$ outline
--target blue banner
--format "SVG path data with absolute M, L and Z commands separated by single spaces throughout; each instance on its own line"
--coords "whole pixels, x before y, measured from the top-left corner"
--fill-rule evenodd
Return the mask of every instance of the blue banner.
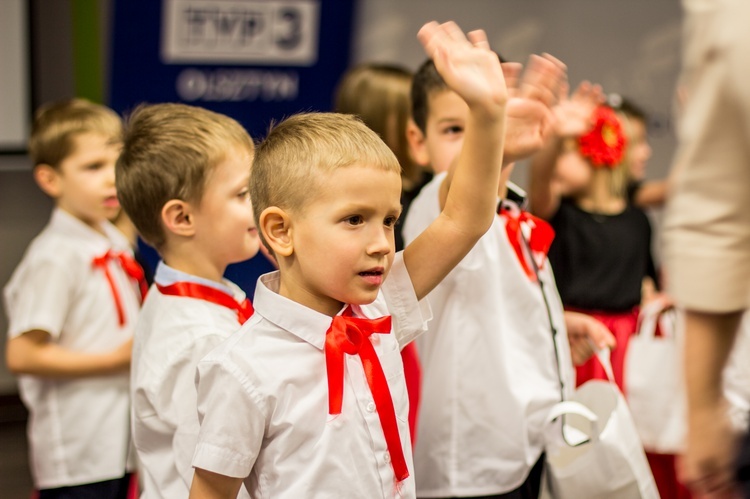
M 301 111 L 327 111 L 331 109 L 335 86 L 349 64 L 354 0 L 115 0 L 109 106 L 124 115 L 141 103 L 180 102 L 204 107 L 236 118 L 256 140 L 262 138 L 272 122 Z M 230 266 L 226 275 L 252 296 L 258 275 L 273 269 L 261 255 L 245 263 Z M 143 250 L 150 262 L 155 263 L 158 257 L 144 245 Z

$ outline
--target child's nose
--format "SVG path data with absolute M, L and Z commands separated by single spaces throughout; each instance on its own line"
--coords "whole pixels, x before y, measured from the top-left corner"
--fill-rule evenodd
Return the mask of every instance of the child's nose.
M 390 253 L 392 249 L 391 238 L 389 237 L 388 230 L 384 228 L 380 228 L 375 230 L 368 248 L 368 254 L 382 254 L 384 255 Z

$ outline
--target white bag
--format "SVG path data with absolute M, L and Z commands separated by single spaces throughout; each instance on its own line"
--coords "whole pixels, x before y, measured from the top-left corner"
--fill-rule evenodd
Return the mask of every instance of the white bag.
M 645 450 L 663 454 L 680 454 L 684 450 L 686 431 L 686 411 L 681 359 L 682 343 L 678 338 L 677 313 L 673 308 L 665 309 L 663 303 L 657 301 L 643 307 L 639 319 L 640 324 L 637 334 L 630 338 L 628 350 L 625 361 L 624 377 L 628 403 L 637 429 Z M 658 323 L 662 336 L 654 336 Z
M 549 424 L 547 432 L 546 470 L 551 496 L 556 499 L 658 499 L 659 495 L 643 449 L 623 396 L 614 384 L 608 349 L 604 354 L 598 354 L 609 376 L 610 381 L 590 380 L 576 390 L 571 400 L 560 402 L 553 407 L 547 419 L 549 423 L 561 418 L 563 424 Z

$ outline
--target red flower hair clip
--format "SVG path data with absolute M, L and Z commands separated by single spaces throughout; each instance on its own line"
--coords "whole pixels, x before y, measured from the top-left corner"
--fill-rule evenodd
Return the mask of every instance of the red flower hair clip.
M 585 134 L 579 137 L 579 152 L 590 161 L 594 168 L 608 168 L 613 169 L 623 158 L 627 141 L 620 122 L 615 113 L 609 106 L 600 106 L 593 112 L 593 128 Z

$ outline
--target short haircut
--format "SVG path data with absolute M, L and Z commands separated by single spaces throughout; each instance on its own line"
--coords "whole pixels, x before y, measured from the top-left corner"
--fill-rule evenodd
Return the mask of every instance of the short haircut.
M 400 166 L 393 152 L 378 136 L 355 116 L 332 113 L 305 113 L 292 116 L 272 127 L 264 141 L 260 143 L 256 151 L 250 183 L 250 195 L 253 203 L 256 221 L 260 228 L 259 217 L 266 208 L 273 206 L 298 212 L 321 190 L 318 181 L 321 173 L 327 173 L 339 168 L 355 165 L 362 165 L 400 174 Z
M 402 177 L 410 182 L 417 182 L 421 174 L 421 170 L 411 158 L 406 134 L 407 124 L 411 114 L 411 101 L 410 97 L 412 74 L 409 70 L 396 65 L 376 63 L 363 63 L 348 70 L 338 84 L 335 99 L 335 112 L 357 115 L 370 129 L 376 132 L 394 153 L 402 168 Z
M 434 63 L 431 59 L 427 59 L 418 69 L 413 78 L 411 90 L 412 114 L 412 118 L 419 129 L 425 134 L 426 130 L 427 119 L 429 115 L 429 97 L 434 94 L 448 89 L 447 85 L 435 67 Z
M 116 185 L 120 202 L 144 240 L 159 250 L 166 241 L 161 219 L 161 212 L 165 204 L 173 198 L 193 203 L 200 203 L 207 180 L 213 168 L 225 159 L 229 149 L 240 147 L 252 154 L 255 145 L 246 130 L 233 118 L 198 107 L 169 103 L 168 104 L 140 105 L 127 119 L 123 136 L 123 149 L 116 165 Z
M 411 91 L 412 114 L 412 118 L 419 129 L 426 135 L 426 129 L 427 119 L 429 115 L 429 100 L 430 96 L 448 89 L 449 88 L 435 66 L 433 60 L 427 59 L 421 65 L 413 76 Z M 496 53 L 501 63 L 507 62 L 500 53 Z
M 42 106 L 37 110 L 32 126 L 29 144 L 29 153 L 35 167 L 42 164 L 48 165 L 54 168 L 58 168 L 65 158 L 74 152 L 75 138 L 83 133 L 98 133 L 104 135 L 113 145 L 121 141 L 122 120 L 114 111 L 105 106 L 93 103 L 84 99 L 71 99 L 50 103 Z

